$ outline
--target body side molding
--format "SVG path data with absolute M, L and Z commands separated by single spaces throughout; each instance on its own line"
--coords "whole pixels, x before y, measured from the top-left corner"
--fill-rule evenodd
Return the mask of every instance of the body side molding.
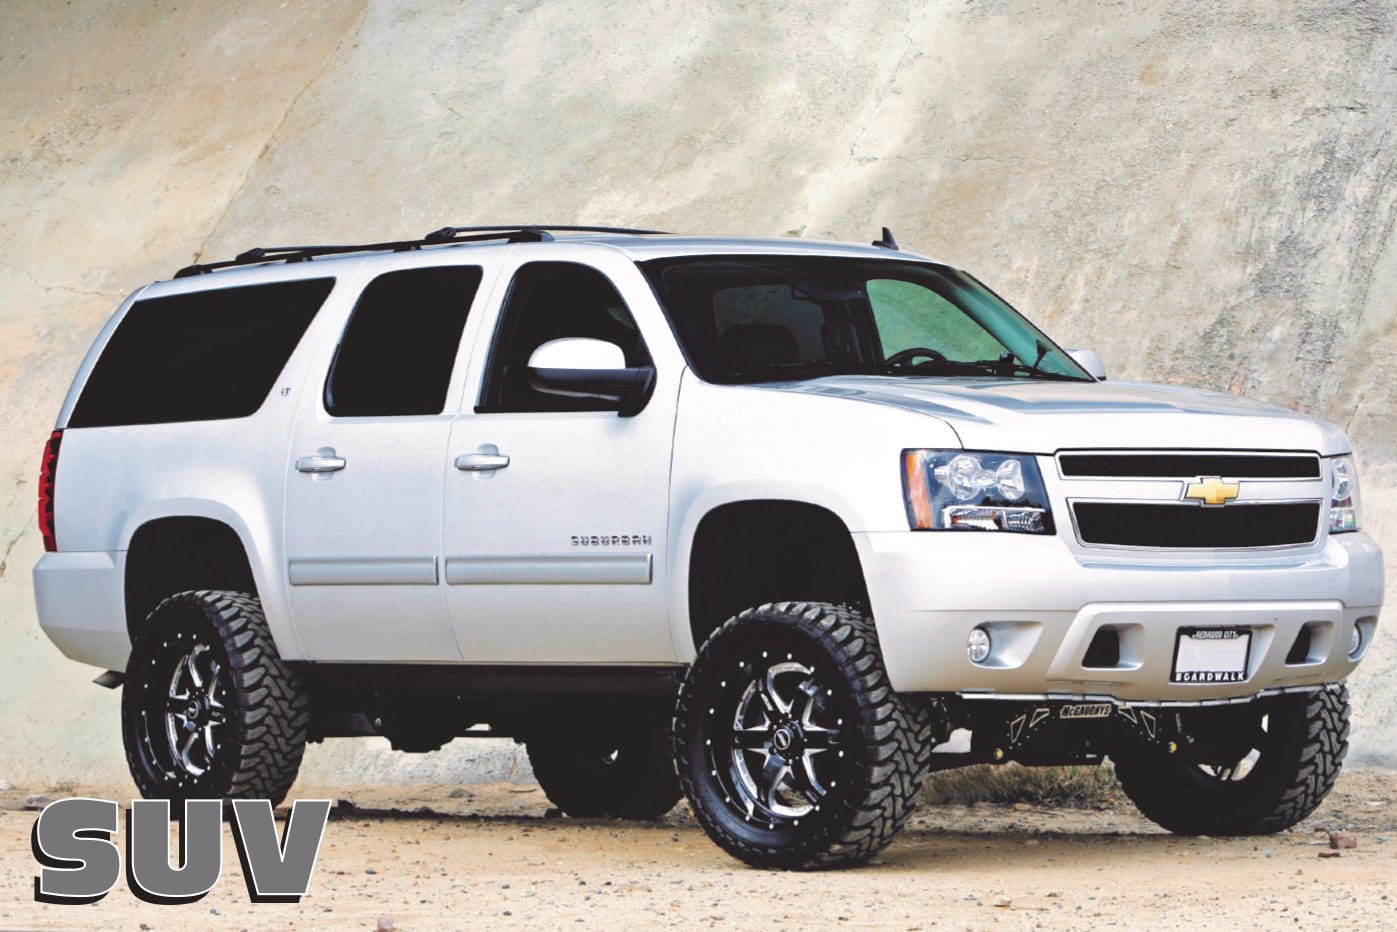
M 399 558 L 292 558 L 288 560 L 288 578 L 291 586 L 332 585 L 436 585 L 439 580 L 436 556 Z
M 653 578 L 653 554 L 545 554 L 521 556 L 492 555 L 447 557 L 445 574 L 448 585 L 514 585 L 619 584 L 649 585 Z

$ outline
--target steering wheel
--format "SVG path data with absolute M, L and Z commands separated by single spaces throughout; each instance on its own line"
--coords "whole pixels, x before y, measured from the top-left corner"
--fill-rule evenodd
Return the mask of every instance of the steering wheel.
M 913 360 L 923 356 L 933 362 L 944 364 L 948 362 L 947 357 L 942 353 L 934 349 L 925 347 L 912 347 L 898 352 L 887 358 L 885 364 L 891 367 L 911 366 Z

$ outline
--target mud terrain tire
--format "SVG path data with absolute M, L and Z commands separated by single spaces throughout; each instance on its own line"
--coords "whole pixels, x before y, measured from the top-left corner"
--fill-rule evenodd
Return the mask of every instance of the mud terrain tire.
M 304 752 L 309 718 L 307 696 L 300 676 L 279 657 L 258 598 L 242 592 L 206 590 L 177 593 L 158 604 L 135 636 L 122 696 L 123 734 L 129 768 L 142 797 L 178 800 L 197 798 L 266 798 L 279 805 L 295 780 Z
M 1251 771 L 1239 779 L 1224 779 L 1157 747 L 1124 754 L 1116 761 L 1116 772 L 1123 789 L 1144 815 L 1173 833 L 1187 835 L 1237 836 L 1275 833 L 1296 825 L 1316 809 L 1334 785 L 1348 747 L 1350 705 L 1346 686 L 1261 700 L 1255 705 L 1267 715 L 1266 735 Z
M 894 692 L 887 678 L 873 621 L 855 608 L 824 603 L 783 602 L 748 609 L 726 622 L 706 640 L 681 689 L 675 721 L 675 757 L 680 780 L 702 827 L 723 849 L 751 866 L 805 870 L 863 863 L 887 846 L 913 812 L 927 772 L 932 744 L 930 710 L 908 702 Z
M 526 745 L 534 775 L 550 802 L 572 817 L 609 817 L 639 820 L 654 820 L 670 811 L 682 796 L 674 770 L 668 727 L 643 722 L 616 735 L 576 735 L 548 734 L 531 737 Z

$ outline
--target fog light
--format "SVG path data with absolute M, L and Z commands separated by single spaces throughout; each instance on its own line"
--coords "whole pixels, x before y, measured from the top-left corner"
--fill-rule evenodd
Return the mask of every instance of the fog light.
M 1349 657 L 1353 657 L 1358 654 L 1362 645 L 1362 632 L 1356 624 L 1351 632 L 1350 642 Z
M 989 656 L 992 644 L 990 635 L 984 628 L 978 627 L 969 632 L 967 643 L 967 654 L 970 660 L 976 664 L 983 663 Z

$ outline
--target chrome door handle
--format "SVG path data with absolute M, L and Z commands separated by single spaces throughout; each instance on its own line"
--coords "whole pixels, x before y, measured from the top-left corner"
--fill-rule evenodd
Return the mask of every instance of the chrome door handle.
M 299 458 L 295 464 L 297 470 L 304 473 L 318 474 L 335 472 L 344 469 L 348 462 L 338 455 L 333 448 L 322 447 L 315 454 Z
M 478 452 L 459 455 L 456 459 L 455 464 L 456 468 L 464 471 L 487 472 L 507 467 L 510 462 L 510 456 L 494 452 Z

